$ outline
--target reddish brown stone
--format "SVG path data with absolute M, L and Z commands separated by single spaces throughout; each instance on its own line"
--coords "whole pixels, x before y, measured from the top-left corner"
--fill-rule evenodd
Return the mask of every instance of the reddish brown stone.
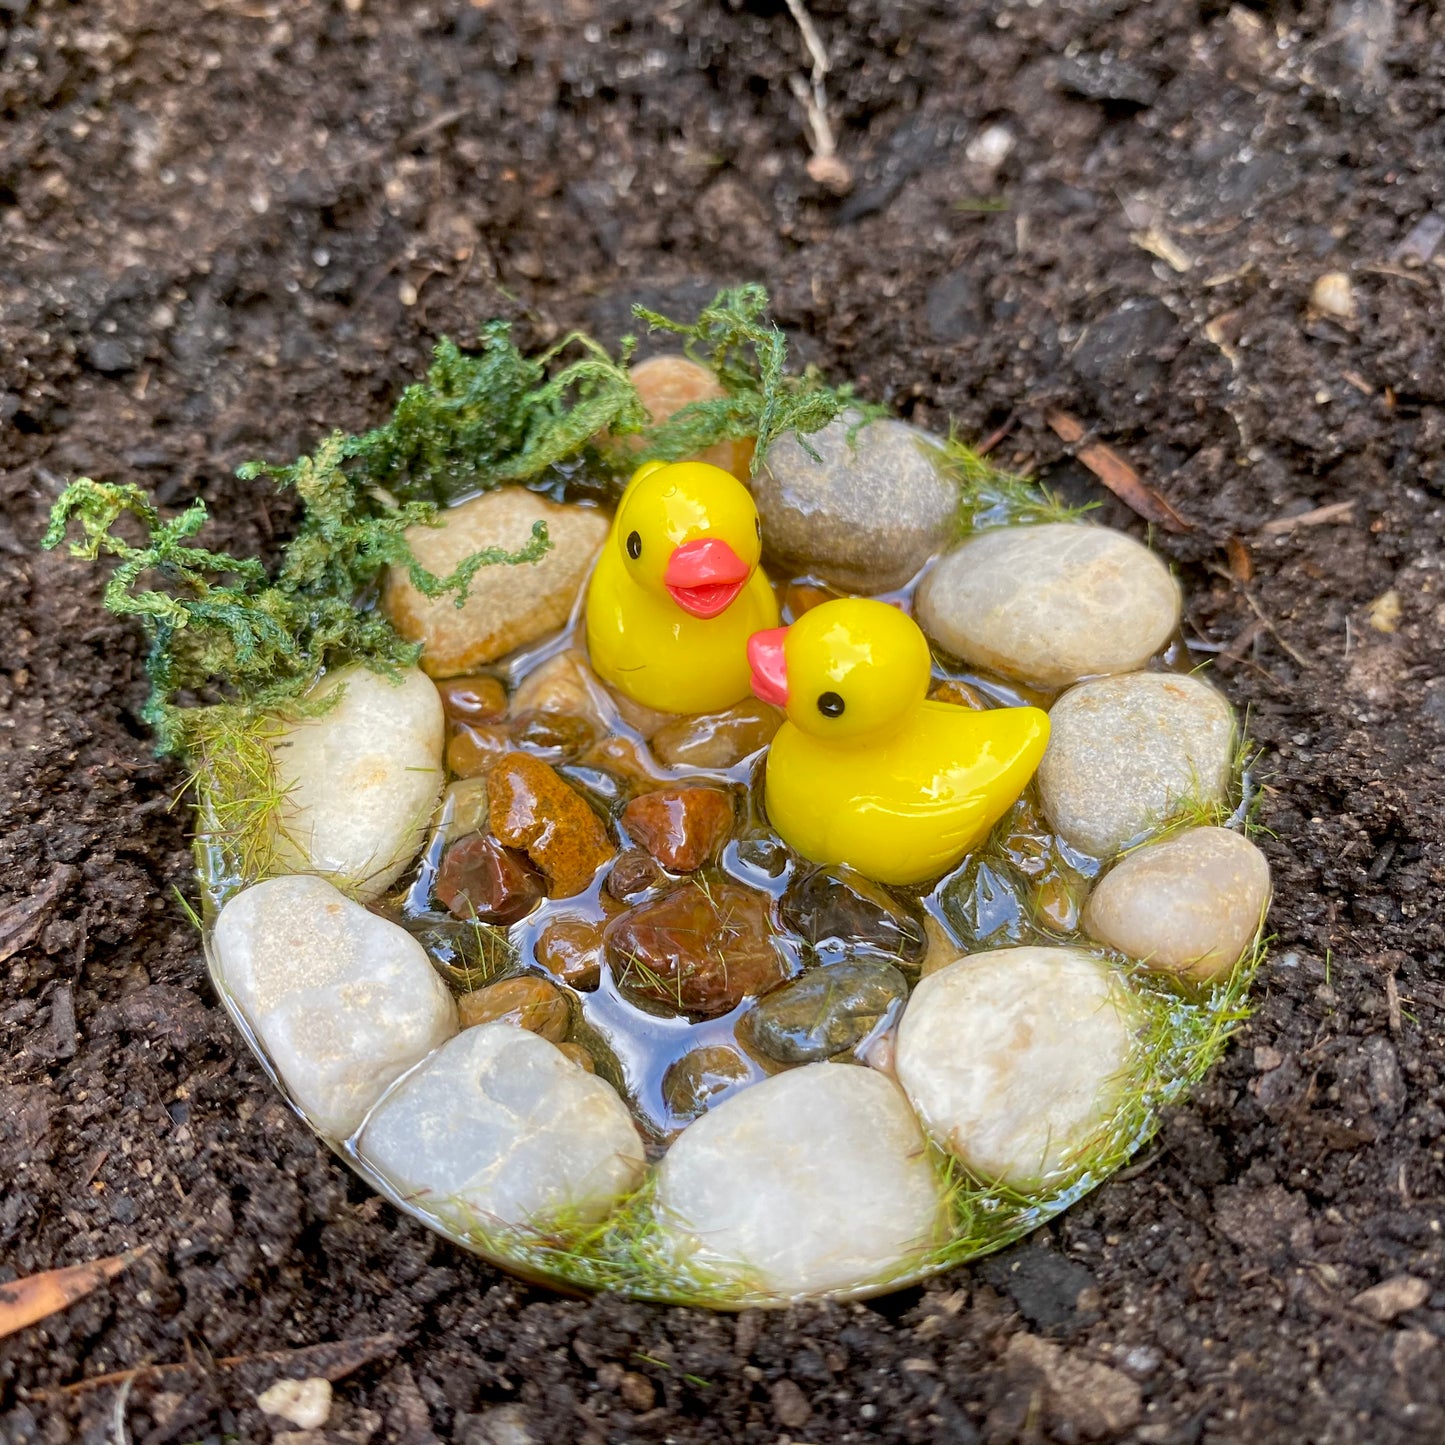
M 625 808 L 621 820 L 628 831 L 657 861 L 672 872 L 691 872 L 701 866 L 729 833 L 734 819 L 732 799 L 725 793 L 709 787 L 668 787 L 638 795 Z
M 554 1043 L 561 1043 L 572 1022 L 567 997 L 550 981 L 534 975 L 520 975 L 484 987 L 458 997 L 457 1004 L 459 1022 L 463 1029 L 490 1022 L 507 1022 L 536 1033 Z
M 545 895 L 543 880 L 523 856 L 505 848 L 493 837 L 486 834 L 472 834 L 453 845 L 444 855 L 435 886 L 436 896 L 456 917 L 496 924 L 510 924 L 528 915 Z
M 643 849 L 633 848 L 620 853 L 608 875 L 605 885 L 606 892 L 619 902 L 630 905 L 639 901 L 642 897 L 671 882 L 657 861 Z
M 489 774 L 489 814 L 492 831 L 508 846 L 523 849 L 549 879 L 552 897 L 568 897 L 587 889 L 598 868 L 611 857 L 614 849 L 600 820 L 590 807 L 546 762 L 523 752 L 509 752 L 496 763 Z
M 510 733 L 514 745 L 551 763 L 572 760 L 590 746 L 595 737 L 594 725 L 585 718 L 537 710 L 529 710 L 518 715 L 511 724 Z
M 736 885 L 717 884 L 707 888 L 690 883 L 657 900 L 641 904 L 610 922 L 603 934 L 607 963 L 620 990 L 638 1002 L 664 1006 L 679 1013 L 713 1016 L 732 1010 L 745 996 L 763 994 L 787 977 L 787 964 L 772 942 L 767 897 Z
M 483 673 L 443 680 L 436 683 L 446 717 L 452 722 L 476 724 L 494 721 L 506 715 L 508 703 L 506 690 L 497 678 Z
M 591 991 L 598 987 L 603 956 L 602 931 L 604 923 L 565 918 L 556 920 L 546 926 L 537 940 L 535 951 L 537 962 L 561 983 L 580 991 Z
M 454 726 L 447 746 L 446 761 L 448 771 L 457 778 L 483 777 L 510 747 L 510 742 L 504 729 L 499 726 L 459 724 Z

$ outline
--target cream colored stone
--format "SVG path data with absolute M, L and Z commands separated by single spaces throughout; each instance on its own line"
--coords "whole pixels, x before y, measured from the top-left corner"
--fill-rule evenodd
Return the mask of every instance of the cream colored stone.
M 303 874 L 274 879 L 251 886 L 228 901 L 218 917 L 212 941 L 219 982 L 252 1028 L 293 1100 L 322 1135 L 338 1139 L 348 1137 L 389 1084 L 457 1031 L 457 1018 L 451 995 L 432 967 L 422 946 L 406 931 L 344 897 L 325 879 Z
M 1076 686 L 1057 700 L 1050 712 L 1051 737 L 1037 776 L 1042 804 L 1052 827 L 1070 844 L 1093 857 L 1108 858 L 1165 823 L 1188 803 L 1219 804 L 1227 797 L 1236 736 L 1233 714 L 1227 701 L 1216 689 L 1195 677 L 1169 672 L 1148 672 L 1100 679 Z
M 256 1397 L 256 1404 L 264 1413 L 284 1419 L 302 1430 L 315 1430 L 324 1425 L 329 1417 L 332 1401 L 332 1388 L 330 1382 L 322 1376 L 304 1379 L 284 1378 L 277 1381 Z
M 584 717 L 601 732 L 606 730 L 607 722 L 602 685 L 592 670 L 585 654 L 579 649 L 569 648 L 548 659 L 523 678 L 513 693 L 508 708 L 509 717 L 515 718 L 529 711 Z
M 278 785 L 285 793 L 280 813 L 275 862 L 282 870 L 320 873 L 363 902 L 379 897 L 418 855 L 443 784 L 444 713 L 434 684 L 417 669 L 405 669 L 400 684 L 360 666 L 348 666 L 326 677 L 312 696 L 325 697 L 342 687 L 341 700 L 319 716 L 288 725 L 271 740 Z
M 1096 886 L 1083 912 L 1083 927 L 1091 937 L 1146 964 L 1150 969 L 1207 980 L 1230 970 L 1254 941 L 1270 897 L 1270 870 L 1262 852 L 1241 834 L 1219 827 L 1197 827 L 1142 847 L 1123 858 Z
M 982 1181 L 1028 1190 L 1061 1180 L 1109 1122 L 1125 1090 L 1138 1018 L 1137 1005 L 1121 977 L 1104 960 L 1078 948 L 1021 947 L 966 956 L 922 979 L 907 1005 L 897 1034 L 896 1075 L 930 1135 Z
M 423 645 L 421 667 L 433 677 L 444 678 L 468 673 L 557 629 L 566 622 L 610 524 L 602 512 L 588 507 L 555 504 L 519 487 L 505 487 L 445 511 L 441 526 L 411 528 L 406 537 L 418 562 L 438 576 L 449 574 L 472 553 L 495 547 L 517 552 L 530 542 L 534 523 L 545 522 L 552 548 L 536 563 L 484 565 L 475 575 L 466 604 L 459 609 L 451 595 L 428 600 L 413 587 L 403 568 L 391 568 L 384 594 L 384 608 L 403 637 Z
M 1087 676 L 1135 671 L 1164 646 L 1179 623 L 1181 592 L 1165 565 L 1144 546 L 1119 531 L 1082 524 L 1046 524 L 984 531 L 950 551 L 921 583 L 917 599 L 917 616 L 926 633 L 945 650 L 973 664 L 1040 688 L 1065 687 Z
M 490 1022 L 466 1029 L 396 1087 L 373 1112 L 358 1140 L 358 1154 L 402 1195 L 450 1224 L 458 1227 L 546 1228 L 560 1220 L 578 1224 L 598 1221 L 640 1184 L 645 1166 L 644 1145 L 625 1104 L 609 1083 L 585 1072 L 548 1040 L 507 1022 Z
M 865 1288 L 886 1278 L 935 1241 L 945 1220 L 939 1180 L 927 1157 L 918 1124 L 896 1084 L 872 1069 L 840 1064 L 815 1064 L 778 1074 L 727 1099 L 682 1132 L 659 1167 L 657 1208 L 678 1265 L 736 1279 L 740 1286 L 782 1299 Z

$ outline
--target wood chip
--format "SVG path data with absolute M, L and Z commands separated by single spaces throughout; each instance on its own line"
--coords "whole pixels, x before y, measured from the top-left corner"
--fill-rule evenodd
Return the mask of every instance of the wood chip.
M 1286 535 L 1297 529 L 1348 519 L 1356 505 L 1355 498 L 1346 501 L 1322 506 L 1300 514 L 1273 519 L 1259 527 L 1259 534 L 1269 536 Z
M 90 1294 L 103 1283 L 114 1277 L 147 1252 L 150 1246 L 142 1246 L 119 1255 L 35 1275 L 0 1286 L 0 1337 L 7 1336 L 57 1313 Z
M 46 912 L 75 879 L 77 875 L 75 868 L 63 863 L 55 869 L 39 890 L 28 898 L 0 911 L 0 963 L 5 962 L 35 939 L 42 927 Z
M 1061 440 L 1074 448 L 1076 457 L 1112 492 L 1142 518 L 1171 532 L 1180 533 L 1192 531 L 1193 527 L 1157 491 L 1145 484 L 1136 469 L 1113 448 L 1104 443 L 1090 440 L 1078 445 L 1086 437 L 1086 429 L 1078 419 L 1055 408 L 1045 413 L 1045 421 Z
M 1247 583 L 1254 579 L 1254 568 L 1251 554 L 1247 544 L 1238 537 L 1232 535 L 1227 538 L 1226 547 L 1230 575 L 1236 582 Z

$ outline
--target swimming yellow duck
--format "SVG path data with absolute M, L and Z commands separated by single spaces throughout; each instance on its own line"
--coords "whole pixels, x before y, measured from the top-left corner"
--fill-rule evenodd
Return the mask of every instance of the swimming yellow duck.
M 649 463 L 636 470 L 623 494 L 590 583 L 586 612 L 587 646 L 597 674 L 636 702 L 666 712 L 693 713 L 724 710 L 748 696 L 752 682 L 746 652 L 749 634 L 778 625 L 779 611 L 771 584 L 760 569 L 761 531 L 757 510 L 747 489 L 730 473 L 703 462 Z
M 771 824 L 793 849 L 820 864 L 847 864 L 880 883 L 913 884 L 940 877 L 977 845 L 1022 792 L 1042 758 L 1050 732 L 1047 714 L 1031 706 L 973 711 L 927 699 L 931 655 L 921 630 L 904 612 L 879 601 L 841 598 L 811 609 L 790 627 L 759 632 L 748 643 L 756 695 L 786 709 L 787 719 L 774 738 L 766 762 L 765 804 Z

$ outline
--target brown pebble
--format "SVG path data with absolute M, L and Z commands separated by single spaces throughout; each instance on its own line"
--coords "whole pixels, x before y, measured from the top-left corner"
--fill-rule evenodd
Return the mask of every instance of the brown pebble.
M 635 797 L 623 810 L 622 821 L 627 830 L 660 863 L 671 872 L 692 872 L 704 863 L 728 834 L 733 824 L 733 801 L 727 794 L 708 787 L 667 787 Z
M 598 868 L 612 856 L 614 849 L 600 820 L 587 804 L 546 762 L 522 752 L 509 752 L 493 766 L 489 779 L 491 829 L 506 845 L 522 849 L 549 878 L 553 898 L 574 896 L 588 887 Z
M 720 399 L 727 395 L 715 374 L 706 366 L 678 354 L 662 354 L 643 361 L 631 368 L 630 377 L 652 422 L 658 424 L 669 419 L 684 407 L 694 402 Z M 751 437 L 736 441 L 721 441 L 691 457 L 729 471 L 744 483 L 748 480 L 755 443 Z M 629 450 L 638 450 L 644 442 L 640 435 L 618 438 Z
M 603 955 L 602 935 L 603 923 L 564 918 L 553 921 L 546 926 L 537 940 L 535 951 L 537 962 L 561 983 L 580 991 L 590 991 L 598 988 Z
M 511 724 L 510 733 L 514 745 L 551 763 L 573 760 L 589 747 L 595 736 L 594 725 L 585 718 L 537 710 L 519 714 Z
M 653 1408 L 656 1402 L 656 1393 L 652 1382 L 637 1372 L 627 1371 L 622 1374 L 618 1384 L 618 1392 L 624 1405 L 634 1413 L 641 1414 Z
M 606 892 L 619 902 L 630 905 L 670 881 L 658 862 L 644 849 L 632 848 L 620 853 L 608 875 L 605 885 Z
M 774 1415 L 780 1425 L 788 1429 L 799 1429 L 807 1424 L 812 1414 L 811 1406 L 805 1394 L 795 1382 L 785 1377 L 771 1386 L 770 1394 Z
M 498 982 L 460 996 L 457 1001 L 458 1018 L 463 1029 L 485 1023 L 506 1022 L 538 1034 L 552 1043 L 561 1043 L 570 1027 L 571 1016 L 567 998 L 554 983 L 534 975 L 522 975 Z
M 558 1045 L 559 1050 L 572 1062 L 589 1074 L 596 1074 L 595 1062 L 591 1053 L 586 1047 L 579 1043 L 573 1042 L 566 1042 Z
M 1078 929 L 1080 913 L 1078 900 L 1066 880 L 1056 873 L 1041 880 L 1034 889 L 1033 904 L 1041 924 L 1050 931 L 1063 934 L 1072 934 Z
M 955 679 L 949 679 L 938 683 L 933 687 L 929 694 L 932 700 L 959 706 L 974 710 L 984 710 L 992 705 L 980 691 L 968 684 Z
M 658 762 L 671 767 L 706 768 L 729 768 L 769 743 L 781 724 L 783 712 L 760 700 L 748 699 L 723 712 L 681 717 L 663 727 L 654 735 L 651 745 Z
M 447 718 L 450 722 L 475 724 L 491 722 L 505 716 L 508 704 L 506 689 L 497 678 L 483 673 L 439 681 L 436 685 Z
M 446 751 L 447 771 L 459 778 L 484 776 L 511 745 L 504 728 L 488 725 L 455 724 Z
M 584 765 L 605 770 L 630 783 L 651 787 L 663 780 L 663 774 L 651 764 L 646 755 L 646 750 L 633 740 L 622 736 L 610 736 L 602 739 L 591 747 L 580 760 Z
M 530 913 L 545 895 L 543 880 L 522 855 L 504 848 L 493 836 L 478 833 L 467 836 L 451 846 L 444 855 L 435 886 L 436 896 L 455 917 L 495 924 L 513 924 Z

